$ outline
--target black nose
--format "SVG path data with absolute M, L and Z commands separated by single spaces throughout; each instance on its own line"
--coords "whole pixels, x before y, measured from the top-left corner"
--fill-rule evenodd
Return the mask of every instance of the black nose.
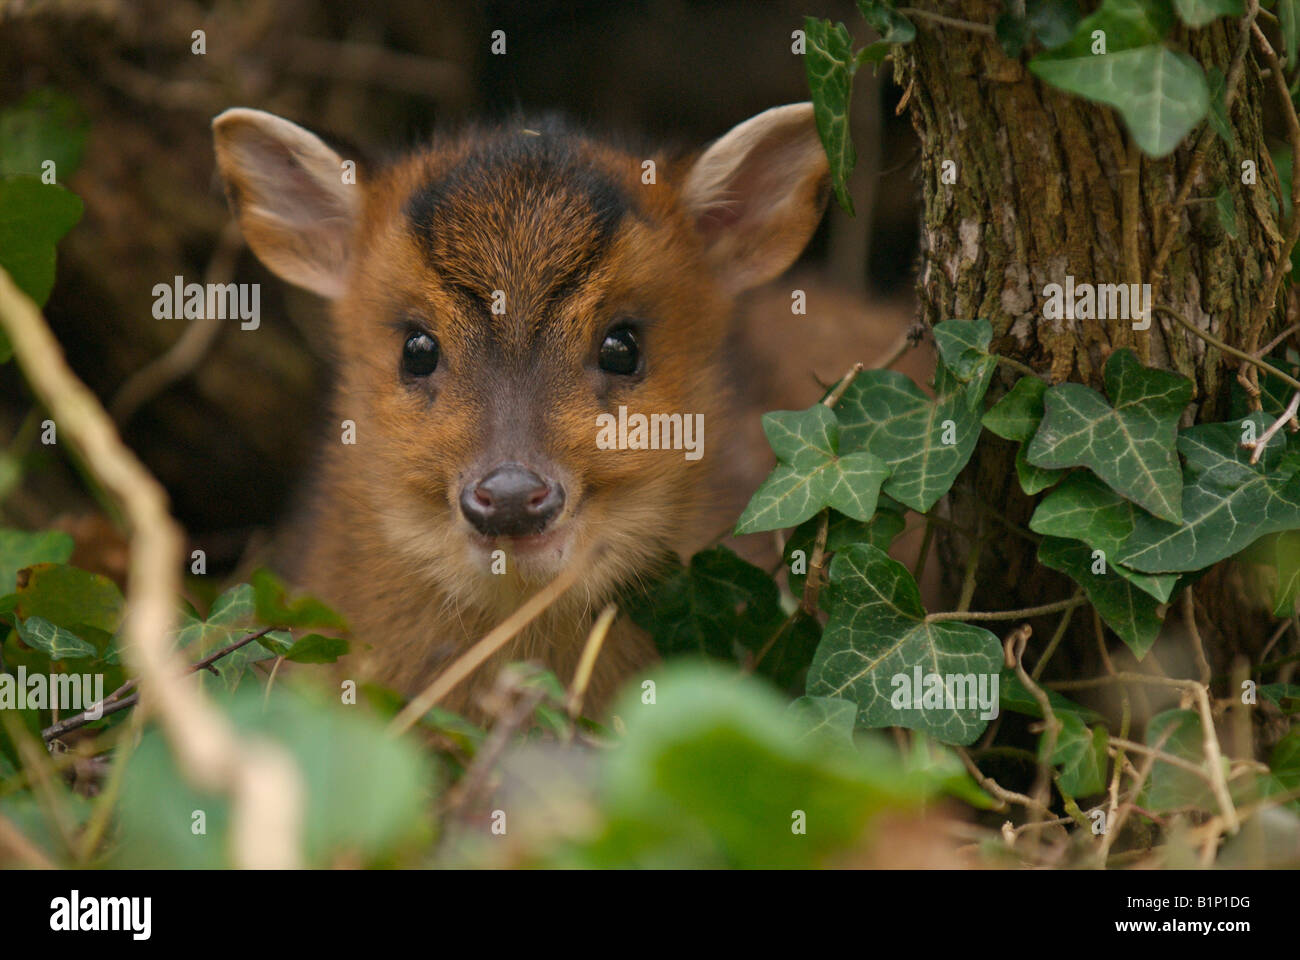
M 481 533 L 487 536 L 521 537 L 541 533 L 563 507 L 565 497 L 563 489 L 558 483 L 550 482 L 520 464 L 506 463 L 496 467 L 481 479 L 465 486 L 460 497 L 461 509 L 467 520 Z

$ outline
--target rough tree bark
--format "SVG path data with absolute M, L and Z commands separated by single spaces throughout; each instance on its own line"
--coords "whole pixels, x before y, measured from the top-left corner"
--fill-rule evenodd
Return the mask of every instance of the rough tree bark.
M 1042 288 L 1071 274 L 1081 283 L 1146 282 L 1200 133 L 1199 127 L 1168 159 L 1139 157 L 1115 112 L 1043 86 L 1021 63 L 1007 58 L 992 37 L 916 17 L 917 38 L 895 52 L 895 80 L 902 86 L 920 143 L 924 206 L 918 290 L 922 320 L 931 325 L 948 318 L 989 318 L 994 329 L 993 350 L 1025 362 L 1054 382 L 1073 380 L 1101 389 L 1101 368 L 1113 349 L 1131 346 L 1145 362 L 1181 373 L 1196 383 L 1196 419 L 1225 419 L 1237 363 L 1158 313 L 1146 334 L 1118 321 L 1045 321 Z M 1189 197 L 1210 198 L 1225 186 L 1232 192 L 1237 236 L 1230 236 L 1216 221 L 1212 203 L 1189 203 L 1176 213 L 1176 241 L 1151 298 L 1229 343 L 1239 345 L 1279 252 L 1281 234 L 1268 198 L 1280 192 L 1266 145 L 1262 113 L 1266 91 L 1253 50 L 1248 54 L 1231 118 L 1237 137 L 1234 151 L 1214 137 Z M 1069 595 L 1068 581 L 1036 565 L 1031 542 L 999 534 L 985 544 L 973 609 L 1009 609 Z M 1005 519 L 1024 527 L 1034 503 L 1019 489 L 1013 465 L 1014 446 L 986 434 L 951 498 L 954 517 L 973 527 L 993 506 Z M 1246 602 L 1239 570 L 1210 574 L 1196 585 L 1200 624 L 1216 670 L 1223 670 L 1233 651 L 1257 651 L 1266 636 L 1258 609 Z M 1188 36 L 1190 53 L 1227 74 L 1240 34 L 1238 21 L 1223 19 Z M 927 9 L 978 24 L 993 24 L 1003 6 L 996 0 L 946 0 Z M 967 544 L 950 536 L 945 545 L 950 568 L 960 573 Z M 1241 161 L 1254 159 L 1259 172 L 1255 187 L 1241 183 Z M 1261 343 L 1278 330 L 1282 309 L 1271 310 Z M 956 162 L 956 184 L 942 183 L 943 163 Z M 1091 635 L 1091 617 L 1075 617 L 1075 627 Z M 1004 388 L 1019 375 L 1000 373 Z

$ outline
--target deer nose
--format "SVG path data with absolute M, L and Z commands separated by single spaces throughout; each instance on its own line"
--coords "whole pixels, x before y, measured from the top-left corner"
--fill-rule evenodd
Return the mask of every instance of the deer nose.
M 517 463 L 505 463 L 497 466 L 478 481 L 466 485 L 459 496 L 463 516 L 484 536 L 522 537 L 541 533 L 564 506 L 565 494 L 561 485 L 543 478 L 533 471 Z

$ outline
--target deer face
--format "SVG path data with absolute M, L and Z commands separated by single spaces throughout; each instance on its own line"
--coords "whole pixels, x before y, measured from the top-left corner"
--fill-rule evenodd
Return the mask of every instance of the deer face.
M 457 592 L 490 593 L 502 559 L 511 575 L 529 583 L 548 579 L 574 559 L 600 549 L 586 585 L 601 592 L 638 571 L 685 535 L 708 493 L 709 436 L 725 436 L 721 362 L 735 295 L 778 274 L 799 255 L 821 215 L 827 166 L 807 103 L 770 110 L 737 127 L 689 163 L 631 155 L 551 125 L 471 131 L 350 179 L 345 159 L 308 131 L 273 115 L 246 109 L 228 110 L 214 121 L 218 163 L 246 238 L 263 262 L 282 277 L 332 300 L 339 369 L 336 414 L 355 423 L 355 442 L 338 461 L 386 544 Z

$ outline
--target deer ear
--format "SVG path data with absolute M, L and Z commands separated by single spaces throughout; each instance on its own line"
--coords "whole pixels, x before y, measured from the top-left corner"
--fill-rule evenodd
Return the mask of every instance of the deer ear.
M 734 293 L 775 278 L 795 261 L 816 229 L 826 204 L 829 173 L 828 163 L 817 132 L 811 103 L 800 103 L 770 109 L 738 125 L 708 148 L 693 165 L 686 178 L 682 195 L 716 270 Z
M 332 300 L 342 296 L 348 267 L 352 234 L 361 207 L 357 185 L 344 182 L 344 163 L 338 154 L 312 133 L 280 117 L 258 110 L 234 107 L 213 120 L 216 159 L 233 208 L 247 242 L 262 262 L 281 278 Z

